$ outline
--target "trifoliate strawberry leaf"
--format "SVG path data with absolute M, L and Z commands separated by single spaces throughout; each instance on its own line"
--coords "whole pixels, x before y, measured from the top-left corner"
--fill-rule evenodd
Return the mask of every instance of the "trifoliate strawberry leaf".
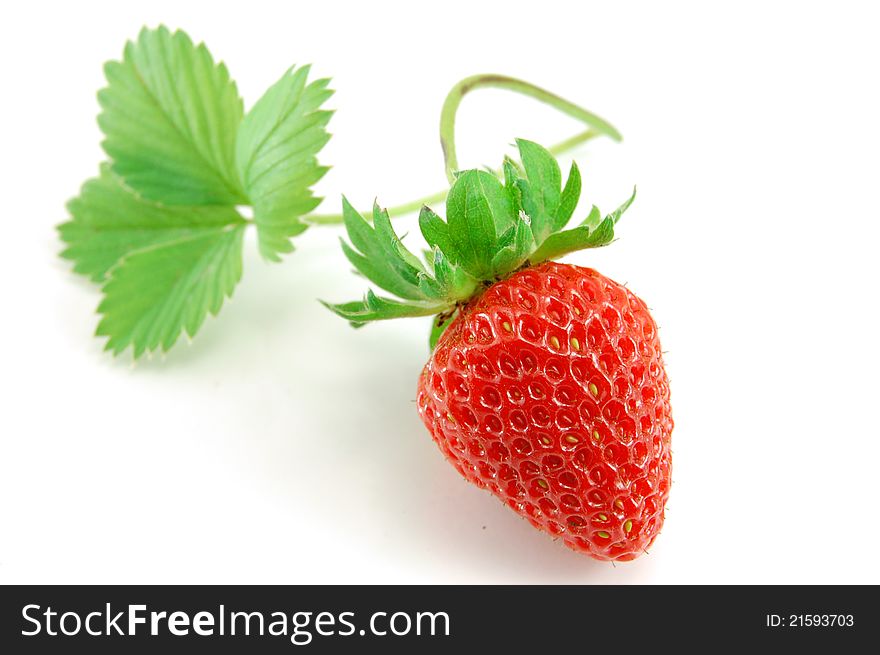
M 99 124 L 105 135 L 103 146 L 110 159 L 69 205 L 71 220 L 58 227 L 66 247 L 61 256 L 74 261 L 74 270 L 104 285 L 99 334 L 109 337 L 107 348 L 117 354 L 131 345 L 136 357 L 147 351 L 170 348 L 183 329 L 192 337 L 208 313 L 216 313 L 241 275 L 241 235 L 247 223 L 239 214 L 237 205 L 252 205 L 260 252 L 270 261 L 293 249 L 290 238 L 308 228 L 300 218 L 320 204 L 309 188 L 328 170 L 318 165 L 315 156 L 329 138 L 325 128 L 332 113 L 319 108 L 331 95 L 326 78 L 308 83 L 309 66 L 288 70 L 245 115 L 236 87 L 223 64 L 215 62 L 204 44 L 195 45 L 185 33 L 143 29 L 136 41 L 127 43 L 122 60 L 105 64 L 108 86 L 99 92 Z
M 237 173 L 254 208 L 254 219 L 257 229 L 260 252 L 268 260 L 279 261 L 279 255 L 294 250 L 290 238 L 308 228 L 299 218 L 317 207 L 322 200 L 313 195 L 310 187 L 323 177 L 328 168 L 318 165 L 316 156 L 330 137 L 325 128 L 333 112 L 318 109 L 334 93 L 327 88 L 330 80 L 320 79 L 307 84 L 308 66 L 288 70 L 262 97 L 246 115 L 239 130 L 236 147 L 236 161 Z
M 242 102 L 225 66 L 215 63 L 204 44 L 196 46 L 183 31 L 171 33 L 163 26 L 155 30 L 142 29 L 137 41 L 126 44 L 122 61 L 110 61 L 104 66 L 108 85 L 97 94 L 102 110 L 98 122 L 106 137 L 102 146 L 112 161 L 112 169 L 131 188 L 146 198 L 169 204 L 197 205 L 218 204 L 248 204 L 235 167 L 235 140 L 243 112 Z
M 111 268 L 123 257 L 135 251 L 230 225 L 243 224 L 241 217 L 232 207 L 218 206 L 165 206 L 142 198 L 124 186 L 119 178 L 111 172 L 109 166 L 104 164 L 99 177 L 91 179 L 84 184 L 79 195 L 67 204 L 72 219 L 58 227 L 62 239 L 68 246 L 60 255 L 74 262 L 74 271 L 90 277 L 94 282 L 103 282 Z
M 465 170 L 457 174 L 448 195 L 445 220 L 428 207 L 422 209 L 419 222 L 423 236 L 432 249 L 426 253 L 424 266 L 402 245 L 385 213 L 375 208 L 372 226 L 346 202 L 343 207 L 348 234 L 354 249 L 343 242 L 344 252 L 356 270 L 380 287 L 398 296 L 400 300 L 378 297 L 370 290 L 363 301 L 337 305 L 325 304 L 334 312 L 356 325 L 371 321 L 409 316 L 437 315 L 432 326 L 431 343 L 435 343 L 457 309 L 487 286 L 523 267 L 577 250 L 605 245 L 613 240 L 615 224 L 633 201 L 635 195 L 603 219 L 596 206 L 579 226 L 569 230 L 563 230 L 578 205 L 582 180 L 575 164 L 563 189 L 559 166 L 549 151 L 532 142 L 518 140 L 523 167 L 506 158 L 502 167 L 503 183 L 493 174 L 480 170 Z
M 112 270 L 103 290 L 104 298 L 98 308 L 103 317 L 95 334 L 109 337 L 105 348 L 117 355 L 131 345 L 135 358 L 146 352 L 170 349 L 184 330 L 191 337 L 195 335 L 208 313 L 215 315 L 220 311 L 224 299 L 231 295 L 242 274 L 242 240 L 244 221 L 238 223 L 204 229 L 200 232 L 140 250 L 122 258 Z

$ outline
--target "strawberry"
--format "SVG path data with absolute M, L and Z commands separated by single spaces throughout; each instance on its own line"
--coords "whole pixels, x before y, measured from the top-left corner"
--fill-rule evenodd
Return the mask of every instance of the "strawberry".
M 672 427 L 668 387 L 655 324 L 644 303 L 624 287 L 590 269 L 550 262 L 517 273 L 492 285 L 464 308 L 440 339 L 418 383 L 418 408 L 422 419 L 445 456 L 466 479 L 493 492 L 536 527 L 562 538 L 566 545 L 600 559 L 631 560 L 648 547 L 661 527 L 670 481 L 670 435 Z
M 518 140 L 522 166 L 505 159 L 503 181 L 482 170 L 459 172 L 448 195 L 446 221 L 425 206 L 420 216 L 421 231 L 431 248 L 425 265 L 405 247 L 392 229 L 387 213 L 374 205 L 372 226 L 344 200 L 343 209 L 352 246 L 343 243 L 344 252 L 359 272 L 400 299 L 384 298 L 369 292 L 363 301 L 327 307 L 355 324 L 405 316 L 435 315 L 429 359 L 418 382 L 417 405 L 422 420 L 447 460 L 469 481 L 492 492 L 534 526 L 562 539 L 567 546 L 601 560 L 627 561 L 646 551 L 661 529 L 670 486 L 672 421 L 668 385 L 655 323 L 644 302 L 625 287 L 591 269 L 550 261 L 571 251 L 610 244 L 616 223 L 635 197 L 604 218 L 595 206 L 581 225 L 565 230 L 580 196 L 581 177 L 574 163 L 563 189 L 559 165 L 549 152 L 533 142 Z

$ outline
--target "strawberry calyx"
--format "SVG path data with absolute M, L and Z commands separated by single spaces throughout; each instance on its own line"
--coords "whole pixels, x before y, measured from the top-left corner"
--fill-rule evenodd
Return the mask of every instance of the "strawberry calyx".
M 430 247 L 423 261 L 406 248 L 394 230 L 387 211 L 374 204 L 371 224 L 343 197 L 344 223 L 351 245 L 342 240 L 344 254 L 359 273 L 395 298 L 378 296 L 370 289 L 362 301 L 324 305 L 356 327 L 372 321 L 418 316 L 436 316 L 431 339 L 432 347 L 457 310 L 492 284 L 527 266 L 558 258 L 574 251 L 608 245 L 614 238 L 614 226 L 636 197 L 634 192 L 620 207 L 604 217 L 595 205 L 585 219 L 567 230 L 581 194 L 581 174 L 573 161 L 564 187 L 559 163 L 548 150 L 534 142 L 517 139 L 521 164 L 505 157 L 500 177 L 484 170 L 474 169 L 457 172 L 446 200 L 446 220 L 424 205 L 419 216 L 420 231 Z

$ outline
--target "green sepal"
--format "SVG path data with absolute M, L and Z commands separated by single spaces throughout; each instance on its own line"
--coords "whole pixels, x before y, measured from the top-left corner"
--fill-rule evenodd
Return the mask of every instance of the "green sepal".
M 606 245 L 612 241 L 614 236 L 613 221 L 607 218 L 594 228 L 586 225 L 582 225 L 575 228 L 551 235 L 535 252 L 530 259 L 531 263 L 538 263 L 550 259 L 557 258 L 569 253 L 582 249 L 600 247 Z
M 437 286 L 438 294 L 432 297 L 446 300 L 449 304 L 469 299 L 479 286 L 479 281 L 465 271 L 448 260 L 442 250 L 435 248 L 431 253 L 431 258 L 427 260 L 433 266 L 433 279 Z
M 469 170 L 461 173 L 453 184 L 446 201 L 448 234 L 459 259 L 458 264 L 476 279 L 490 279 L 493 275 L 492 261 L 497 251 L 498 237 L 515 224 L 516 214 L 510 193 L 495 176 L 483 170 Z
M 635 199 L 637 190 L 634 185 L 633 191 L 630 197 L 622 204 L 619 207 L 609 214 L 609 216 L 616 225 L 620 218 L 626 211 L 631 205 Z
M 614 238 L 614 226 L 623 214 L 635 199 L 636 192 L 635 187 L 629 199 L 602 220 L 598 207 L 593 206 L 591 212 L 581 225 L 572 229 L 556 233 L 547 238 L 529 259 L 532 264 L 557 258 L 574 251 L 605 246 L 612 242 Z
M 354 249 L 343 243 L 343 249 L 346 256 L 355 268 L 377 286 L 401 298 L 420 301 L 428 298 L 420 286 L 420 275 L 426 271 L 417 258 L 404 247 L 392 228 L 387 212 L 379 208 L 378 204 L 374 204 L 372 225 L 343 197 L 343 209 L 344 223 Z
M 504 276 L 514 271 L 524 264 L 534 249 L 534 239 L 530 219 L 522 210 L 518 217 L 516 225 L 509 228 L 505 243 L 492 259 L 492 266 L 497 276 Z
M 576 209 L 581 194 L 582 184 L 581 175 L 576 162 L 572 161 L 569 175 L 567 179 L 566 184 L 561 193 L 559 202 L 553 227 L 554 232 L 560 230 L 568 224 Z
M 433 248 L 439 248 L 449 258 L 458 264 L 461 260 L 462 256 L 449 234 L 449 226 L 443 219 L 427 206 L 423 206 L 419 215 L 419 225 L 423 236 L 428 244 Z
M 407 317 L 431 316 L 447 309 L 445 305 L 434 303 L 424 303 L 404 302 L 377 296 L 369 289 L 364 299 L 360 301 L 338 304 L 332 304 L 321 301 L 324 306 L 356 326 L 373 321 Z
M 577 208 L 582 186 L 579 168 L 573 162 L 564 187 L 560 168 L 550 152 L 532 141 L 518 140 L 522 164 L 505 157 L 500 174 L 477 169 L 461 171 L 456 174 L 447 198 L 445 220 L 427 206 L 421 209 L 419 223 L 422 234 L 431 249 L 425 252 L 425 265 L 404 247 L 392 228 L 387 214 L 374 206 L 373 227 L 345 201 L 343 206 L 346 228 L 353 247 L 343 243 L 345 254 L 358 271 L 378 286 L 396 295 L 400 300 L 376 297 L 371 290 L 363 301 L 326 306 L 356 325 L 375 320 L 436 314 L 430 341 L 435 344 L 451 311 L 467 302 L 486 287 L 523 267 L 585 248 L 604 246 L 613 240 L 615 224 L 633 201 L 635 194 L 605 218 L 595 206 L 581 224 L 569 230 L 563 230 Z
M 561 172 L 557 162 L 550 152 L 536 143 L 522 139 L 516 140 L 526 178 L 520 185 L 522 192 L 522 207 L 531 220 L 533 234 L 537 243 L 541 242 L 554 230 L 561 194 Z

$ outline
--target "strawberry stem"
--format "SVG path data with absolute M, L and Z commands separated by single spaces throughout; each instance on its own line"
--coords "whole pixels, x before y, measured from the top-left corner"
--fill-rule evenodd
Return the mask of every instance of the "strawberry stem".
M 559 155 L 595 137 L 605 135 L 616 141 L 622 140 L 622 136 L 610 123 L 581 107 L 530 83 L 515 78 L 494 74 L 480 74 L 463 79 L 451 89 L 445 100 L 441 111 L 440 130 L 441 146 L 443 150 L 447 177 L 451 183 L 458 168 L 455 144 L 455 118 L 462 99 L 468 92 L 481 88 L 501 88 L 537 99 L 585 123 L 589 128 L 548 148 L 553 155 Z M 408 214 L 419 210 L 422 206 L 443 202 L 447 196 L 448 188 L 433 194 L 392 207 L 387 210 L 391 217 Z M 313 225 L 338 225 L 345 221 L 342 213 L 328 214 L 311 214 L 301 217 L 303 221 Z M 497 170 L 495 175 L 501 175 L 501 170 Z M 369 215 L 370 211 L 363 212 Z
M 395 206 L 388 207 L 387 211 L 392 218 L 397 216 L 404 215 L 420 210 L 423 206 L 444 202 L 448 194 L 448 188 L 424 197 Z M 557 155 L 565 152 L 602 134 L 592 129 L 588 129 L 577 134 L 548 148 L 552 154 Z M 343 223 L 343 214 L 309 214 L 301 219 L 312 225 L 337 225 Z M 495 168 L 492 172 L 500 177 L 503 171 L 499 168 Z M 370 214 L 366 209 L 363 213 Z
M 466 94 L 480 88 L 501 88 L 534 98 L 557 109 L 562 112 L 585 123 L 591 129 L 554 147 L 563 149 L 554 151 L 551 147 L 550 152 L 556 154 L 595 136 L 603 134 L 618 142 L 623 139 L 616 128 L 602 118 L 563 98 L 528 82 L 507 76 L 492 74 L 481 74 L 466 78 L 457 83 L 448 94 L 441 110 L 440 131 L 441 144 L 444 154 L 447 178 L 452 184 L 459 169 L 455 145 L 455 120 L 459 105 Z

